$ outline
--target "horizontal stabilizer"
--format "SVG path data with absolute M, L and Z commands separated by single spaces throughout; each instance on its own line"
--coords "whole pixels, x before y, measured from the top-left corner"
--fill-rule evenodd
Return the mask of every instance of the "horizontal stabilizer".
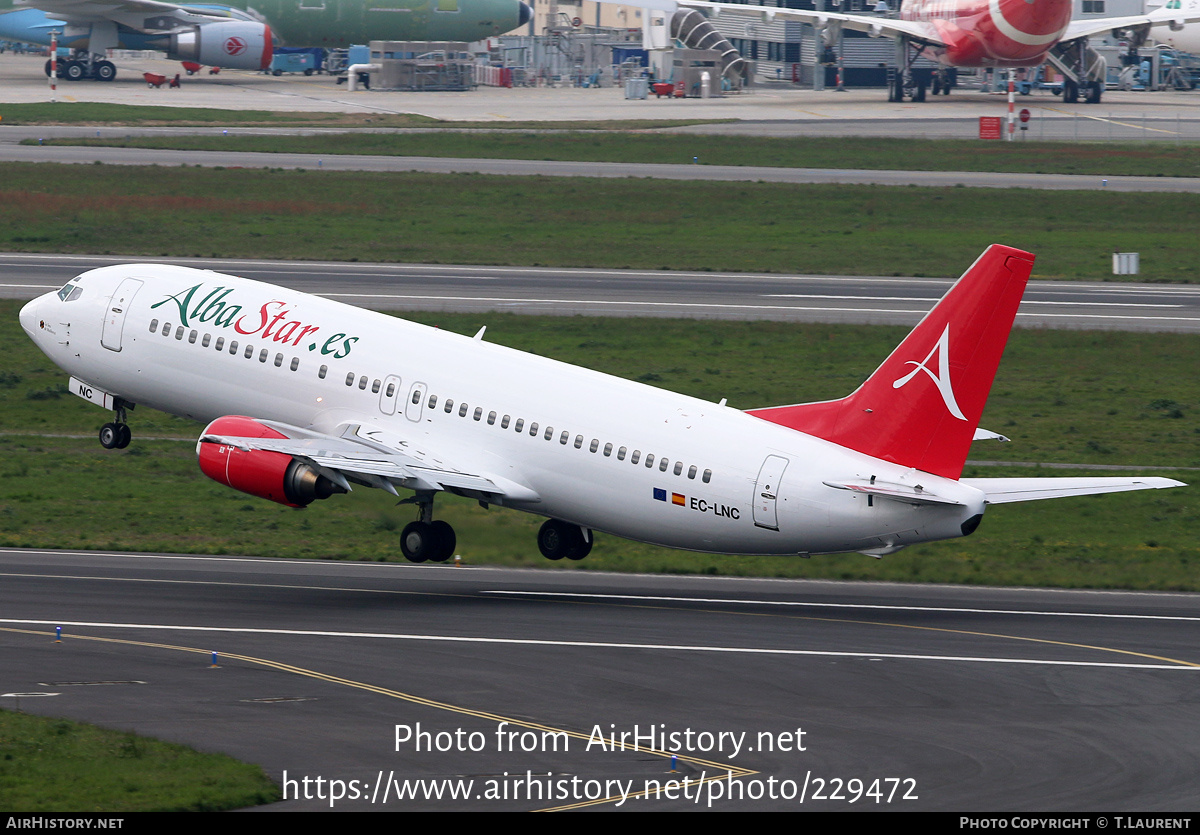
M 913 504 L 962 505 L 959 501 L 938 496 L 918 485 L 913 486 L 875 481 L 857 480 L 848 480 L 843 482 L 823 482 L 824 485 L 836 489 L 849 491 Z
M 990 504 L 1008 503 L 1136 490 L 1157 489 L 1186 486 L 1183 482 L 1163 477 L 1065 477 L 1061 478 L 963 478 L 960 483 L 979 489 L 986 494 L 986 501 Z

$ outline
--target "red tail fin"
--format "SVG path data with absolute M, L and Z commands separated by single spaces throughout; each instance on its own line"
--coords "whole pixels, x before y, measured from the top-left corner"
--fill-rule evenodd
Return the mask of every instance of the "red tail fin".
M 959 478 L 1034 262 L 1033 254 L 994 244 L 984 253 L 859 389 L 842 400 L 751 410 L 750 414 L 879 458 L 949 478 Z

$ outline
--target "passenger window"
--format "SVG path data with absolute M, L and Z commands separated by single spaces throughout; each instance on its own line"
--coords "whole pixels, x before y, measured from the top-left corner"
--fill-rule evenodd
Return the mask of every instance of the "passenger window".
M 292 360 L 290 364 L 290 370 L 294 372 L 298 370 L 299 364 L 299 358 L 295 356 Z
M 382 385 L 380 379 L 375 379 L 372 384 L 371 389 L 372 393 L 378 393 Z
M 246 345 L 243 354 L 245 358 L 252 358 L 253 352 L 253 345 Z
M 534 422 L 530 424 L 529 434 L 532 436 L 536 436 L 538 433 L 538 423 Z
M 548 441 L 552 439 L 554 432 L 553 427 L 546 427 L 544 434 L 544 439 Z
M 569 439 L 569 433 L 566 431 L 562 431 L 559 441 L 561 445 L 566 445 Z
M 705 483 L 709 483 L 711 479 L 712 471 L 709 469 L 705 469 L 703 473 L 702 480 Z
M 388 398 L 395 396 L 396 386 L 393 381 L 389 381 L 384 395 Z M 419 397 L 419 393 L 415 392 L 414 395 L 414 403 Z
M 202 347 L 208 348 L 210 344 L 211 340 L 211 334 L 207 333 L 203 335 L 202 343 Z
M 635 449 L 632 454 L 630 458 L 630 462 L 635 465 L 638 464 L 641 455 L 640 450 Z
M 648 468 L 652 468 L 655 458 L 654 454 L 647 454 L 645 461 L 645 466 Z
M 619 448 L 617 455 L 618 460 L 624 461 L 627 452 L 627 448 L 623 446 Z
M 269 355 L 269 350 L 264 348 L 260 351 L 259 358 L 260 363 L 266 363 Z
M 501 428 L 506 430 L 509 426 L 510 422 L 510 415 L 504 415 L 501 422 Z
M 524 426 L 524 419 L 518 419 L 514 426 L 514 431 L 518 433 L 522 433 Z
M 275 367 L 282 367 L 283 356 L 280 352 L 275 356 L 274 363 Z
M 327 375 L 328 367 L 327 365 L 322 365 L 320 368 L 318 373 L 319 379 L 325 379 Z
M 476 407 L 473 414 L 473 419 L 476 421 L 480 421 L 482 414 L 482 407 Z
M 604 449 L 603 453 L 605 457 L 611 457 L 613 446 L 611 443 L 606 443 Z
M 427 407 L 430 409 L 435 409 L 438 399 L 437 395 L 431 395 L 428 401 Z
M 219 352 L 223 350 L 225 342 L 224 337 L 218 337 L 214 345 L 215 350 Z
M 447 399 L 445 403 L 444 410 L 447 414 L 452 413 L 454 401 L 451 399 Z
M 496 420 L 497 414 L 495 411 L 490 411 L 487 420 L 488 425 L 494 425 Z
M 189 334 L 189 339 L 188 337 L 189 344 L 195 344 L 198 337 L 198 332 L 195 330 L 191 330 Z
M 368 383 L 368 376 L 364 375 L 360 377 L 358 385 L 359 389 L 365 391 Z
M 182 340 L 183 335 L 186 329 L 182 326 L 179 326 L 176 331 L 175 336 L 176 340 Z
M 235 340 L 231 340 L 229 347 L 229 353 L 232 355 L 236 355 L 238 348 L 238 342 Z
M 461 403 L 458 413 L 460 417 L 466 417 L 469 407 L 467 403 Z
M 348 387 L 354 385 L 355 375 L 353 372 L 348 373 L 344 384 Z
M 419 405 L 422 393 L 422 389 L 417 389 L 412 392 L 411 403 L 414 405 Z M 389 391 L 388 396 L 390 397 L 393 386 L 389 384 Z
M 151 333 L 157 332 L 158 325 L 160 320 L 154 319 L 150 322 L 150 327 L 149 329 Z
M 669 460 L 665 457 L 660 460 L 660 467 L 659 465 L 660 472 L 666 472 L 668 468 L 669 464 Z
M 697 467 L 694 465 L 690 465 L 688 472 L 688 478 L 694 480 L 696 476 L 697 471 Z
M 162 331 L 162 335 L 169 336 L 171 331 L 171 327 L 172 327 L 170 323 L 164 322 Z
M 682 462 L 677 461 L 674 468 L 674 476 L 680 476 L 682 472 L 683 467 Z

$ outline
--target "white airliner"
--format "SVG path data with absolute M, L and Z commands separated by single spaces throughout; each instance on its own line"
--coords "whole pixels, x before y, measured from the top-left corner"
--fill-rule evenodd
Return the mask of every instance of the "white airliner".
M 19 316 L 26 333 L 69 375 L 72 392 L 116 413 L 99 435 L 108 449 L 130 443 L 126 412 L 136 403 L 209 423 L 196 444 L 202 472 L 225 485 L 287 505 L 301 506 L 359 486 L 412 490 L 419 517 L 402 531 L 401 550 L 410 561 L 443 561 L 455 552 L 454 530 L 433 516 L 434 497 L 441 490 L 549 517 L 538 533 L 538 547 L 548 559 L 585 557 L 597 531 L 678 548 L 721 553 L 793 555 L 857 551 L 880 557 L 913 543 L 970 535 L 976 529 L 988 504 L 1183 485 L 1168 478 L 959 478 L 1033 262 L 1033 256 L 1005 246 L 990 247 L 866 382 L 843 400 L 745 411 L 657 389 L 488 343 L 483 330 L 469 338 L 245 278 L 173 266 L 140 264 L 93 269 L 26 305 Z

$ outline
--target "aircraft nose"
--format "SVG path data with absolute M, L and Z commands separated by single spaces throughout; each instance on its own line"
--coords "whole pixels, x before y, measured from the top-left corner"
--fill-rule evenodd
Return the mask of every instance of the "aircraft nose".
M 519 26 L 524 26 L 533 18 L 533 10 L 531 5 L 522 2 L 519 5 Z
M 40 317 L 38 312 L 41 304 L 41 298 L 28 302 L 21 310 L 19 316 L 20 322 L 22 327 L 30 337 L 35 339 L 39 328 Z

